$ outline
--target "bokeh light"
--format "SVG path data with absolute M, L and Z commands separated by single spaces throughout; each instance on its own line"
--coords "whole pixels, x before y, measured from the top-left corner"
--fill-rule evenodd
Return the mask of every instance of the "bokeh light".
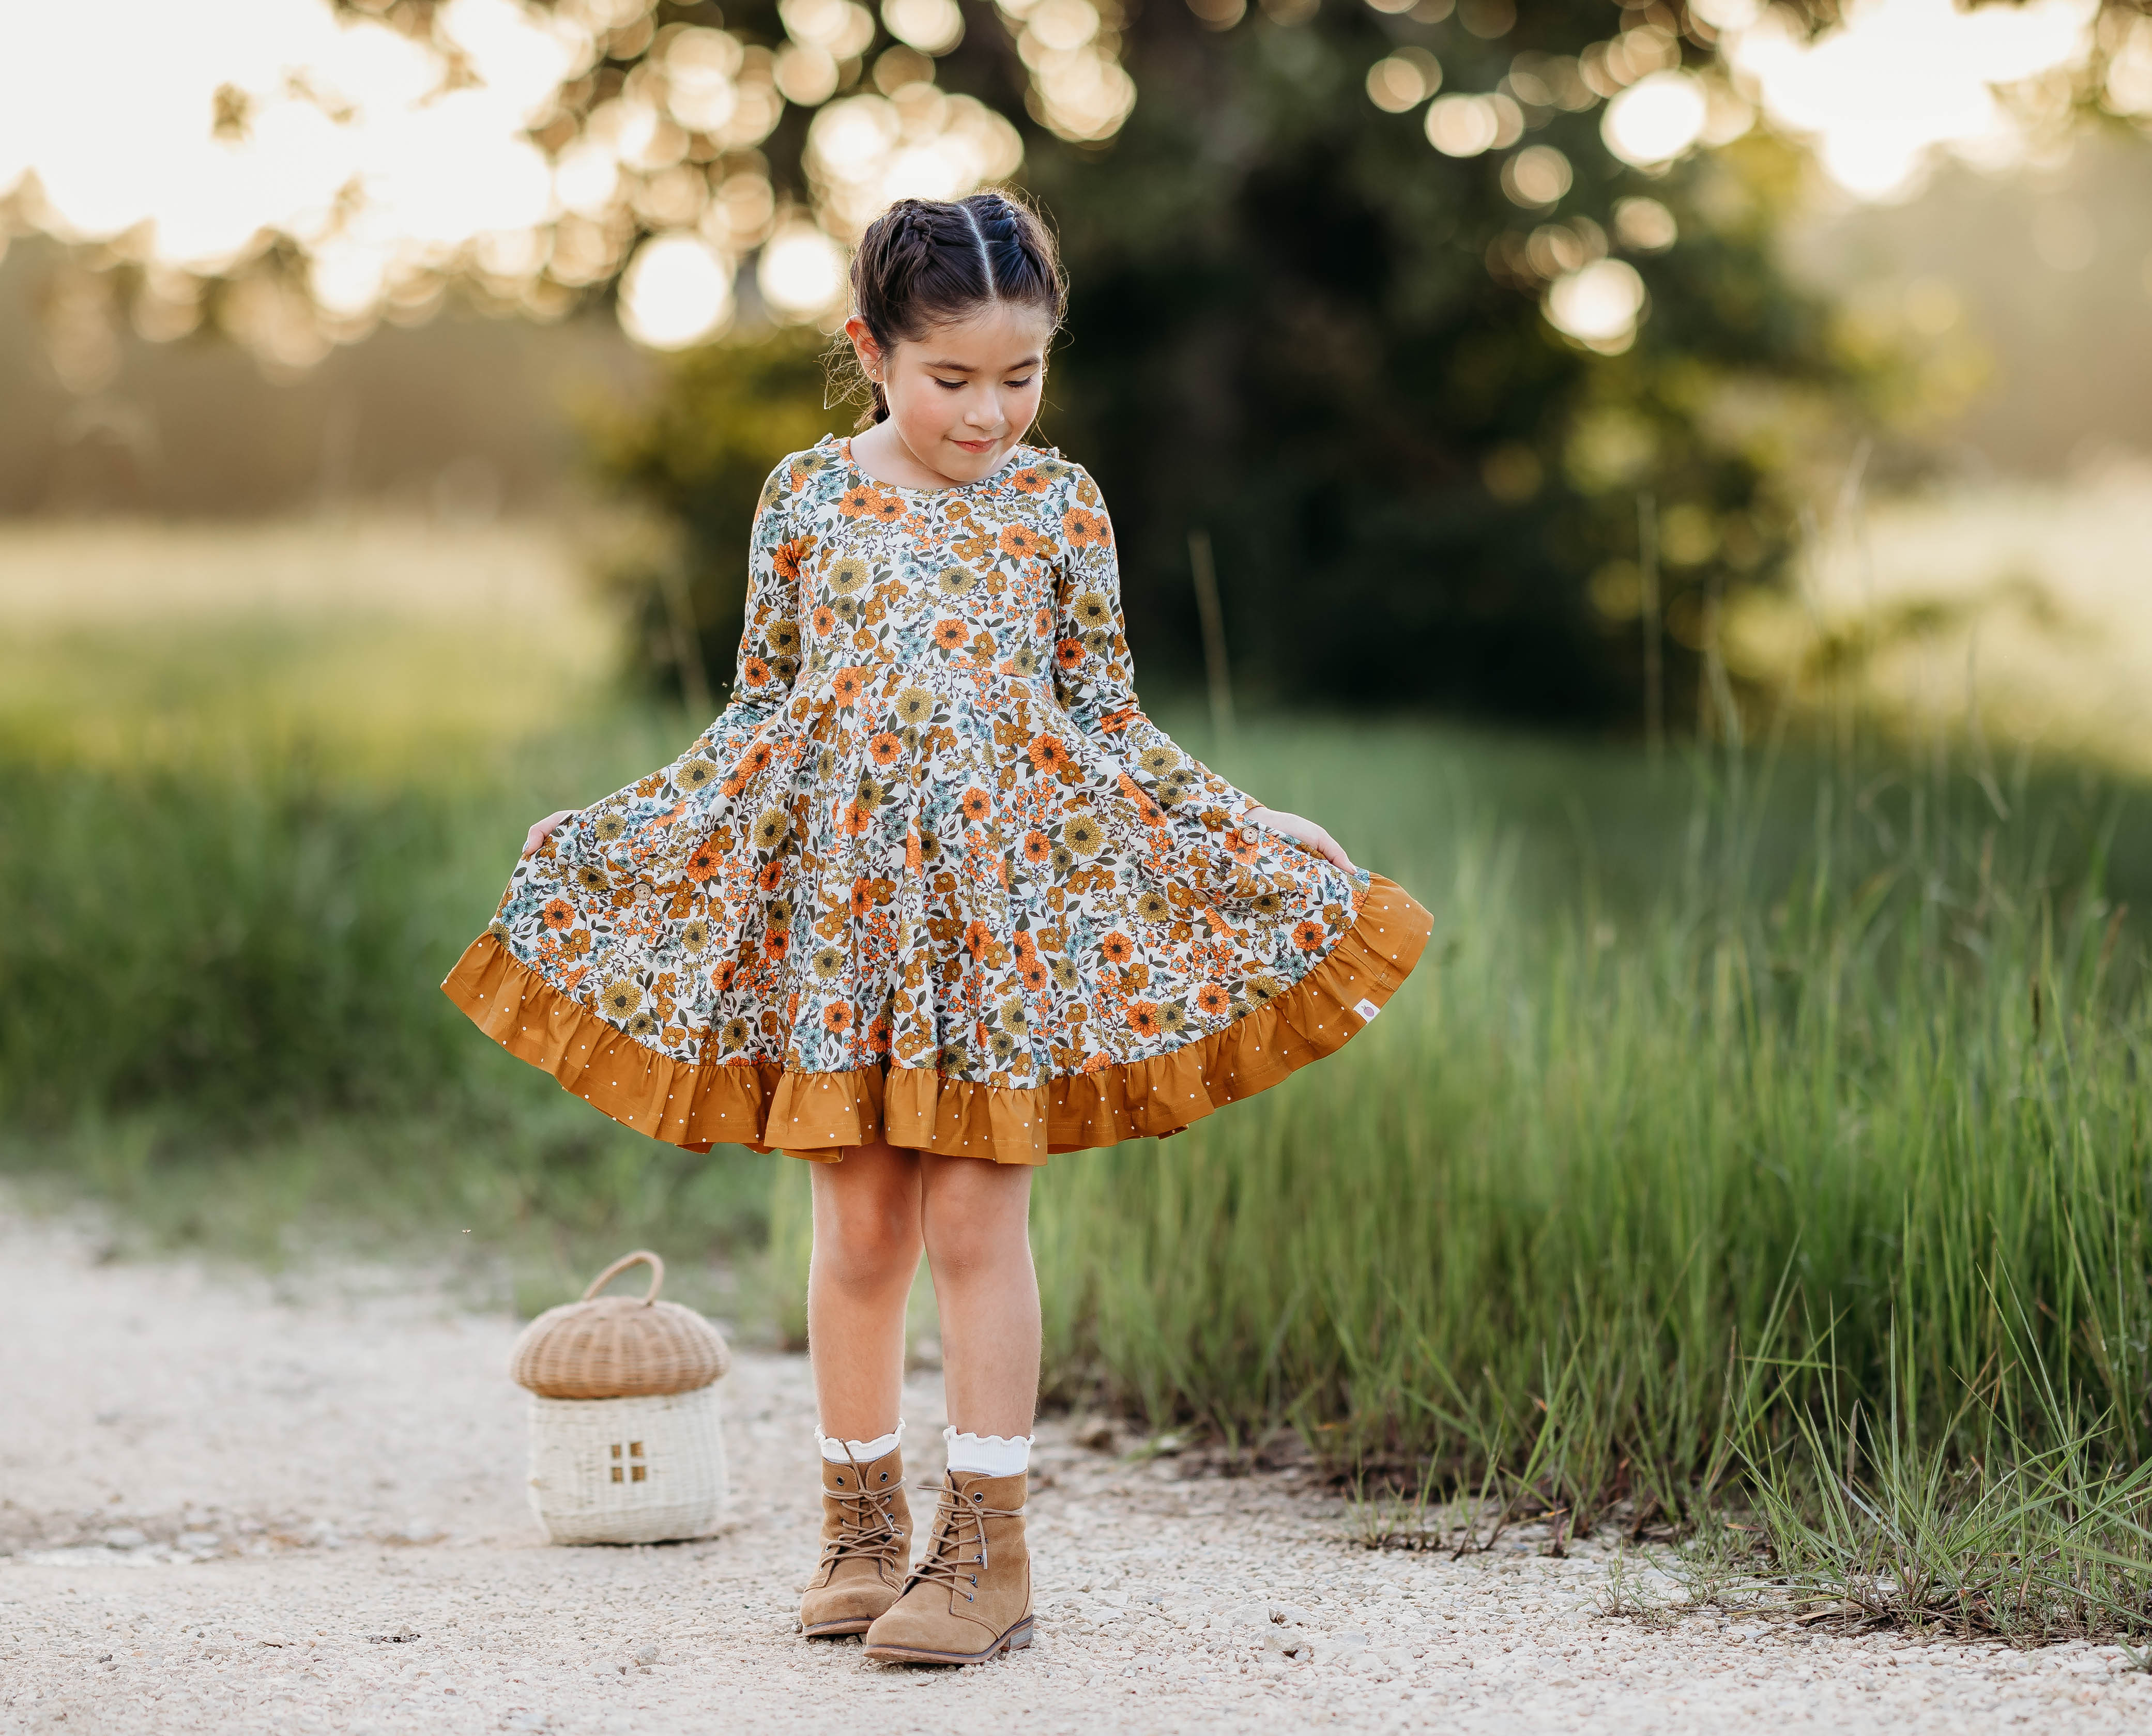
M 936 57 L 948 53 L 961 42 L 964 28 L 962 14 L 955 0 L 886 0 L 882 8 L 883 21 L 892 36 L 920 53 Z
M 1429 108 L 1424 124 L 1428 140 L 1439 151 L 1454 157 L 1469 157 L 1505 146 L 1520 137 L 1524 129 L 1522 112 L 1514 99 L 1499 93 L 1491 94 L 1457 94 L 1438 98 Z
M 125 52 L 85 54 L 79 13 L 44 0 L 0 0 L 0 195 L 10 217 L 138 272 L 134 321 L 145 335 L 180 336 L 211 316 L 279 367 L 366 334 L 381 318 L 423 318 L 453 281 L 474 286 L 485 305 L 553 317 L 622 268 L 647 235 L 651 292 L 714 261 L 741 262 L 807 223 L 844 244 L 892 196 L 957 196 L 1017 172 L 1023 143 L 1005 117 L 937 85 L 936 61 L 964 38 L 958 0 L 779 0 L 782 39 L 765 46 L 711 23 L 662 23 L 650 0 L 458 0 L 373 17 L 323 0 L 106 1 L 97 23 Z M 2112 15 L 2099 25 L 2102 77 L 2088 84 L 2097 0 L 2033 0 L 1961 10 L 1954 0 L 1848 0 L 1839 23 L 1810 40 L 1764 0 L 1693 0 L 1691 15 L 1718 34 L 1718 64 L 1698 64 L 1666 18 L 1632 7 L 1611 36 L 1572 55 L 1519 52 L 1491 91 L 1444 93 L 1444 67 L 1424 47 L 1397 46 L 1366 72 L 1368 100 L 1401 116 L 1419 107 L 1429 144 L 1454 158 L 1503 152 L 1502 188 L 1525 211 L 1547 213 L 1569 194 L 1569 159 L 1524 135 L 1550 113 L 1604 106 L 1601 135 L 1617 158 L 1647 171 L 1737 137 L 1761 112 L 1778 129 L 1808 140 L 1836 184 L 1865 198 L 1904 197 L 1940 152 L 1997 166 L 2053 148 L 2081 89 L 2118 117 L 2152 119 L 2152 18 Z M 992 11 L 1026 71 L 1031 116 L 1060 138 L 1091 144 L 1113 136 L 1138 99 L 1121 59 L 1124 0 L 997 0 Z M 807 109 L 804 205 L 779 200 L 759 152 L 789 107 Z M 1673 220 L 1652 201 L 1624 201 L 1614 239 L 1636 254 L 1673 245 Z M 1559 282 L 1586 270 L 1551 238 L 1511 245 L 1520 279 Z M 652 302 L 622 296 L 622 318 L 651 342 L 694 323 L 655 311 L 689 304 L 684 287 Z M 764 297 L 777 317 L 825 318 L 827 298 L 804 292 Z M 1231 28 L 1246 12 L 1241 0 L 1187 0 L 1206 28 Z M 1429 22 L 1448 13 L 1444 0 L 1370 3 Z M 236 296 L 204 294 L 206 282 L 261 277 L 276 284 Z M 1460 23 L 1484 35 L 1508 8 L 1479 0 Z M 799 251 L 772 282 L 818 282 Z M 1291 25 L 1298 0 L 1266 0 L 1272 28 Z M 2083 246 L 2057 231 L 2045 252 L 2075 260 Z
M 846 292 L 845 261 L 842 251 L 825 231 L 810 223 L 795 223 L 780 230 L 762 250 L 757 275 L 757 287 L 765 303 L 781 316 L 801 322 L 821 317 L 843 305 Z
M 1672 246 L 1679 236 L 1677 221 L 1669 210 L 1658 201 L 1647 196 L 1628 196 L 1617 201 L 1612 210 L 1615 240 L 1622 246 L 1639 251 L 1660 251 Z
M 1556 147 L 1543 145 L 1526 147 L 1506 160 L 1502 173 L 1502 185 L 1512 202 L 1528 208 L 1543 208 L 1556 205 L 1571 189 L 1574 174 L 1568 158 Z
M 1548 321 L 1567 337 L 1602 354 L 1619 354 L 1631 347 L 1646 308 L 1647 295 L 1643 281 L 1634 267 L 1617 258 L 1596 260 L 1557 278 L 1546 290 L 1543 306 Z
M 1365 81 L 1369 100 L 1388 113 L 1402 113 L 1410 109 L 1439 89 L 1443 71 L 1434 54 L 1423 48 L 1409 47 L 1397 51 L 1371 65 Z
M 637 250 L 620 281 L 620 317 L 623 328 L 639 343 L 662 350 L 684 348 L 705 341 L 723 330 L 733 310 L 733 266 L 704 240 L 691 235 L 666 235 L 649 239 Z
M 1722 40 L 1723 53 L 1776 124 L 1812 140 L 1823 168 L 1842 188 L 1869 199 L 1899 198 L 1917 189 L 1936 151 L 1945 149 L 1974 164 L 1999 168 L 2023 160 L 2042 127 L 2068 124 L 2068 89 L 2041 87 L 2042 75 L 2081 66 L 2089 56 L 2098 0 L 2033 0 L 1962 11 L 1949 0 L 1868 0 L 1849 8 L 1844 25 L 1806 42 L 1776 13 L 1764 12 L 1750 28 L 1730 30 Z M 2002 101 L 1997 89 L 2008 89 L 2018 100 Z
M 1612 155 L 1633 165 L 1649 167 L 1669 162 L 1694 146 L 1703 135 L 1710 109 L 1702 80 L 1680 69 L 1653 73 L 1620 92 L 1609 104 L 1601 121 L 1601 135 Z

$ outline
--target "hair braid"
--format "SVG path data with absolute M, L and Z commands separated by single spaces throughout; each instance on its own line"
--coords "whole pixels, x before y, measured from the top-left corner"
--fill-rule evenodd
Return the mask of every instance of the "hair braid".
M 1037 307 L 1058 327 L 1065 307 L 1065 283 L 1051 234 L 1035 211 L 999 192 L 984 191 L 954 203 L 910 198 L 897 201 L 868 226 L 855 253 L 850 273 L 855 312 L 884 353 L 902 341 L 916 341 L 929 327 L 964 317 L 982 305 L 1004 303 Z M 858 424 L 863 428 L 887 417 L 887 403 L 879 382 L 861 377 L 850 388 L 854 396 L 863 383 L 870 402 Z M 842 346 L 833 358 L 840 368 L 854 362 L 849 346 Z

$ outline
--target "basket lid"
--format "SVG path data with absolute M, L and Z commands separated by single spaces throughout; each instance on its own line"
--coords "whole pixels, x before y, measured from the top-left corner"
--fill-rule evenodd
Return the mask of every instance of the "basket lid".
M 554 1307 L 530 1322 L 512 1349 L 509 1371 L 515 1382 L 543 1398 L 578 1399 L 656 1396 L 697 1390 L 720 1378 L 730 1368 L 729 1351 L 717 1329 L 700 1314 L 683 1306 L 656 1299 L 663 1277 L 663 1261 L 654 1251 L 636 1251 L 616 1261 L 593 1281 L 579 1302 Z M 652 1267 L 650 1287 L 643 1298 L 596 1294 L 617 1274 L 638 1261 Z

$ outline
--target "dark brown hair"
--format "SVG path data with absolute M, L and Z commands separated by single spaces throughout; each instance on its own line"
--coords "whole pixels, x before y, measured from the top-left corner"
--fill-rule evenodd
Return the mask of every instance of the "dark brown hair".
M 1066 285 L 1054 240 L 1038 212 L 1008 195 L 987 190 L 954 202 L 900 199 L 868 226 L 850 267 L 853 308 L 885 355 L 900 341 L 916 341 L 935 325 L 961 319 L 987 305 L 1006 303 L 1041 308 L 1058 329 L 1065 308 Z M 880 385 L 861 375 L 850 382 L 851 396 L 864 384 L 870 401 L 857 424 L 863 429 L 887 418 L 887 403 Z M 840 366 L 858 367 L 847 343 L 837 353 Z

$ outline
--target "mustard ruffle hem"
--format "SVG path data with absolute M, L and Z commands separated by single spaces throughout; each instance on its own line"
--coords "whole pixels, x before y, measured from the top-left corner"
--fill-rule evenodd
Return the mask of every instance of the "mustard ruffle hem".
M 1037 1165 L 1049 1155 L 1175 1133 L 1222 1106 L 1268 1089 L 1304 1065 L 1336 1052 L 1380 1010 L 1417 963 L 1432 929 L 1432 916 L 1393 882 L 1373 874 L 1353 926 L 1295 986 L 1226 1028 L 1156 1057 L 1016 1089 L 948 1078 L 932 1069 L 882 1064 L 837 1073 L 792 1073 L 776 1064 L 694 1064 L 652 1051 L 571 998 L 514 957 L 490 931 L 472 942 L 442 985 L 452 1001 L 510 1053 L 547 1071 L 567 1090 L 642 1134 L 694 1150 L 728 1143 L 818 1161 L 840 1161 L 845 1147 L 871 1144 Z

